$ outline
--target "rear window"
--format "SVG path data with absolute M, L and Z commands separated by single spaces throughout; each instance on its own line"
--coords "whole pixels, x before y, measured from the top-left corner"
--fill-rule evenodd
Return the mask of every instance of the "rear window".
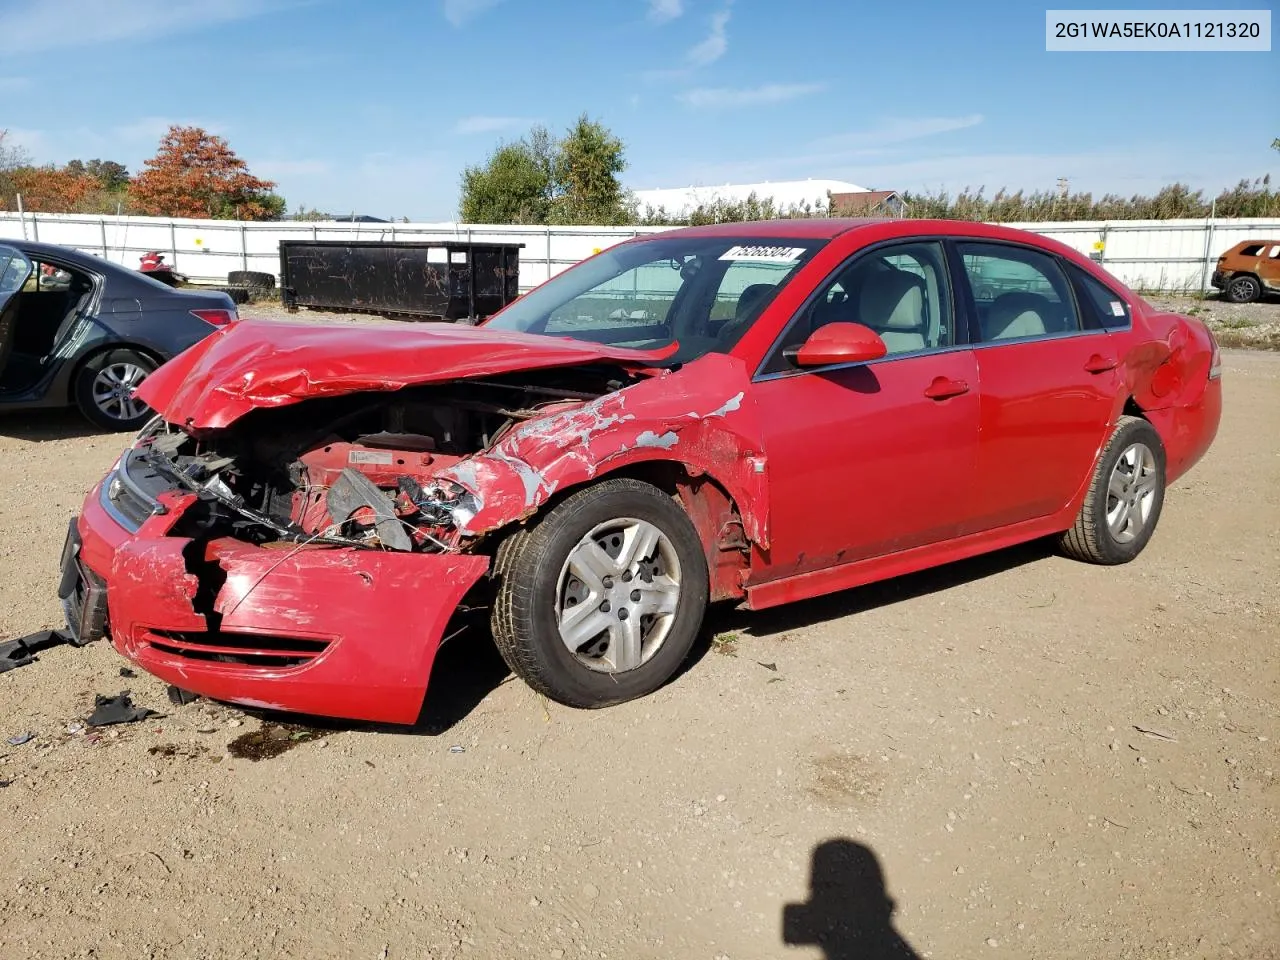
M 1074 264 L 1068 264 L 1071 276 L 1087 327 L 1110 329 L 1121 329 L 1129 327 L 1131 323 L 1130 311 L 1126 302 L 1107 286 Z
M 1258 256 L 1260 255 L 1263 248 L 1263 244 L 1251 244 L 1247 245 L 1239 251 L 1239 255 L 1247 257 Z

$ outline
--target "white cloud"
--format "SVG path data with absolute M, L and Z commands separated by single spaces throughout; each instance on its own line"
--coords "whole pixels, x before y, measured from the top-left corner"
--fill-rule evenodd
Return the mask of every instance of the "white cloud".
M 0 32 L 8 55 L 33 53 L 55 48 L 83 46 L 106 46 L 122 40 L 140 41 L 183 32 L 190 33 L 207 26 L 263 16 L 281 7 L 282 3 L 257 0 L 172 0 L 159 4 L 124 4 L 110 0 L 59 0 L 56 11 L 49 9 L 49 0 L 25 0 L 0 14 Z
M 678 18 L 684 13 L 683 0 L 649 0 L 648 19 L 655 23 L 662 24 Z
M 460 135 L 470 135 L 492 133 L 528 126 L 533 123 L 532 119 L 517 117 L 477 115 L 461 118 L 454 127 L 454 133 Z
M 722 58 L 728 49 L 727 25 L 730 19 L 730 10 L 727 4 L 723 9 L 712 15 L 709 34 L 686 53 L 686 60 L 690 66 L 697 67 L 706 66 Z
M 460 27 L 501 2 L 503 0 L 443 0 L 442 11 L 446 20 L 455 27 Z
M 752 88 L 697 88 L 678 94 L 677 99 L 691 107 L 705 109 L 734 108 L 778 104 L 813 95 L 827 89 L 824 83 L 792 83 L 788 84 L 768 84 Z

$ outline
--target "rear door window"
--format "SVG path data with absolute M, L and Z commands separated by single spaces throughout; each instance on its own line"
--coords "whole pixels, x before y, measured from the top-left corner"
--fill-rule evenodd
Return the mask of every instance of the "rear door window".
M 1016 245 L 973 242 L 959 242 L 957 246 L 969 280 L 978 321 L 978 339 L 985 342 L 1047 336 L 1078 331 L 1081 327 L 1068 281 L 1057 260 L 1049 254 Z
M 1126 302 L 1113 291 L 1085 271 L 1072 264 L 1068 264 L 1067 268 L 1075 287 L 1086 327 L 1109 329 L 1127 329 L 1131 324 L 1130 310 Z

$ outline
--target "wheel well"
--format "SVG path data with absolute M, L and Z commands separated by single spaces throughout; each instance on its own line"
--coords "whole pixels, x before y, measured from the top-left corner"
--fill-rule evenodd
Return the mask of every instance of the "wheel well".
M 1126 400 L 1122 410 L 1122 415 L 1131 416 L 1139 418 L 1146 419 L 1145 413 L 1131 395 Z
M 651 484 L 676 499 L 689 517 L 703 544 L 710 581 L 710 596 L 713 601 L 744 596 L 744 579 L 750 563 L 750 544 L 746 535 L 739 507 L 725 488 L 707 474 L 693 475 L 684 464 L 674 461 L 643 461 L 625 466 L 604 476 L 627 477 Z
M 633 463 L 597 475 L 591 482 L 624 477 L 650 484 L 675 499 L 688 515 L 703 544 L 710 581 L 710 596 L 712 600 L 739 598 L 745 594 L 743 581 L 750 564 L 750 543 L 747 539 L 739 508 L 725 488 L 707 474 L 693 475 L 683 463 L 654 460 Z M 535 516 L 544 514 L 568 497 L 591 484 L 577 484 L 558 491 L 539 507 Z M 495 532 L 485 551 L 496 558 L 503 542 L 523 525 L 514 523 Z
M 74 405 L 75 401 L 75 390 L 76 382 L 81 372 L 90 361 L 105 354 L 119 349 L 130 350 L 152 361 L 158 366 L 166 362 L 155 351 L 144 346 L 129 342 L 115 342 L 97 346 L 76 360 L 67 382 L 67 403 Z

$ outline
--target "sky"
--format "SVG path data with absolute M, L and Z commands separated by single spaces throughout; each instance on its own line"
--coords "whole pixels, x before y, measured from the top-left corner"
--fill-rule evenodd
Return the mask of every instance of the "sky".
M 610 128 L 626 143 L 625 185 L 633 189 L 813 178 L 843 179 L 873 189 L 960 191 L 964 187 L 1050 189 L 1065 176 L 1073 189 L 1129 195 L 1179 180 L 1213 192 L 1244 178 L 1280 173 L 1280 154 L 1269 147 L 1280 132 L 1280 53 L 1046 53 L 1045 5 L 1005 0 L 942 2 L 827 0 L 295 0 L 165 0 L 156 4 L 102 0 L 0 0 L 0 126 L 39 163 L 102 157 L 138 170 L 170 123 L 199 125 L 226 138 L 256 174 L 275 181 L 290 207 L 421 220 L 454 219 L 462 170 L 538 123 L 560 133 L 584 111 Z M 1147 7 L 1204 9 L 1213 3 L 1164 1 Z M 1230 8 L 1273 9 L 1271 2 L 1235 0 Z

